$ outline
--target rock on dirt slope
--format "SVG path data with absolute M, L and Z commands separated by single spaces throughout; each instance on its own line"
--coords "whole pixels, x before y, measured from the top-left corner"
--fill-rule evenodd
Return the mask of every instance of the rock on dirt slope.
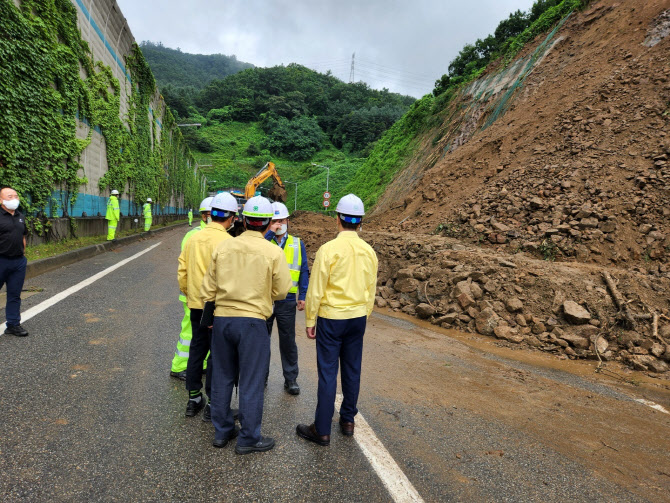
M 670 110 L 670 0 L 602 0 L 569 17 L 556 34 L 554 43 L 513 95 L 508 111 L 484 129 L 490 110 L 485 101 L 473 105 L 465 94 L 456 99 L 439 128 L 441 140 L 434 145 L 435 129 L 424 136 L 423 147 L 389 187 L 366 225 L 363 236 L 374 245 L 381 261 L 376 305 L 430 320 L 434 324 L 497 337 L 505 344 L 520 344 L 572 358 L 614 359 L 639 370 L 662 373 L 670 368 Z M 335 223 L 324 216 L 297 215 L 294 230 L 305 238 L 313 255 L 318 245 L 334 236 Z M 520 58 L 528 56 L 534 49 L 528 46 Z

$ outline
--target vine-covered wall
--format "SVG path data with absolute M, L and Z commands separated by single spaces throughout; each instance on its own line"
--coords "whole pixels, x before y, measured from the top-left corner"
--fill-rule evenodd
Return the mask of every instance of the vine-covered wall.
M 121 191 L 121 210 L 124 215 L 137 214 L 148 196 L 155 201 L 156 213 L 180 213 L 197 206 L 204 195 L 204 184 L 171 114 L 157 91 L 154 78 L 119 9 L 114 0 L 0 0 L 0 127 L 0 183 L 16 188 L 37 233 L 48 230 L 50 218 L 62 216 L 76 217 L 104 215 L 108 195 L 113 188 Z

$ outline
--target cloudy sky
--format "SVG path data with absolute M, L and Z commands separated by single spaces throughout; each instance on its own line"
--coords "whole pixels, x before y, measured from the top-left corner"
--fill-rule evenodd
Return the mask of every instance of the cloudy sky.
M 349 82 L 352 56 L 355 52 L 354 80 L 367 82 L 372 88 L 386 87 L 392 91 L 419 97 L 432 91 L 435 80 L 447 71 L 448 64 L 465 44 L 492 33 L 499 22 L 517 9 L 528 10 L 534 0 L 221 0 L 164 0 L 157 2 L 146 0 L 117 0 L 137 41 L 149 40 L 190 53 L 236 55 L 239 60 L 263 67 L 295 62 L 322 72 L 329 70 L 338 78 Z

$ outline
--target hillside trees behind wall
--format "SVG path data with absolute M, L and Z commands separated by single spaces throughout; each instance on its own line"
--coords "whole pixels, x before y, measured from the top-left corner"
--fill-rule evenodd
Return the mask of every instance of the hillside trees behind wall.
M 94 128 L 98 128 L 105 140 L 108 171 L 99 181 L 99 189 L 116 188 L 137 203 L 150 196 L 162 206 L 182 197 L 184 207 L 195 206 L 202 197 L 202 181 L 194 171 L 194 162 L 168 109 L 150 111 L 149 104 L 157 93 L 153 76 L 136 44 L 126 60 L 132 83 L 123 81 L 129 87 L 130 106 L 126 117 L 120 117 L 120 101 L 121 85 L 107 66 L 96 60 L 78 30 L 76 9 L 69 0 L 23 0 L 17 8 L 12 0 L 0 0 L 0 103 L 4 118 L 0 122 L 0 181 L 17 189 L 35 230 L 39 233 L 48 229 L 48 217 L 56 216 L 60 204 L 54 191 L 67 194 L 68 201 L 61 205 L 64 215 L 76 199 L 81 185 L 88 183 L 79 157 L 91 141 Z M 77 126 L 82 122 L 90 126 L 86 138 L 77 138 Z M 157 132 L 157 122 L 150 114 L 163 118 L 162 133 Z

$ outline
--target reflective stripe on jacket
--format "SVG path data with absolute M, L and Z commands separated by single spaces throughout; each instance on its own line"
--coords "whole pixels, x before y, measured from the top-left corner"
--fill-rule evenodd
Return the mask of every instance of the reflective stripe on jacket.
M 290 270 L 292 282 L 292 286 L 288 293 L 297 293 L 301 270 L 302 262 L 302 256 L 300 242 L 301 239 L 288 234 L 284 248 L 284 253 Z M 277 244 L 276 237 L 271 240 Z

